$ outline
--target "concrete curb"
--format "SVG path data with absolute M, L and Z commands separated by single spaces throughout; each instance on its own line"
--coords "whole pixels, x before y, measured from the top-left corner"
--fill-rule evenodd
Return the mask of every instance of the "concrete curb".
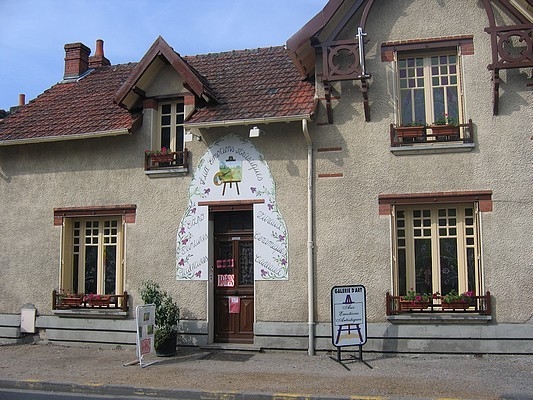
M 62 393 L 87 393 L 99 395 L 136 396 L 146 398 L 185 398 L 191 400 L 201 400 L 205 399 L 214 400 L 322 400 L 408 400 L 407 398 L 374 396 L 316 396 L 305 394 L 273 393 L 233 392 L 214 392 L 196 390 L 174 389 L 143 388 L 115 385 L 87 384 L 80 384 L 31 380 L 10 380 L 0 379 L 0 388 L 7 389 L 64 392 Z M 418 398 L 415 400 L 432 400 L 426 399 Z
M 207 399 L 212 400 L 468 400 L 466 399 L 413 397 L 395 396 L 360 396 L 356 395 L 346 396 L 318 396 L 306 394 L 274 393 L 232 392 L 224 392 L 177 389 L 144 388 L 116 385 L 86 384 L 79 384 L 59 382 L 54 382 L 34 380 L 12 380 L 0 379 L 0 389 L 28 390 L 57 392 L 68 393 L 88 393 L 96 395 L 132 396 L 142 398 L 170 399 L 181 398 L 185 398 L 189 400 L 203 400 Z

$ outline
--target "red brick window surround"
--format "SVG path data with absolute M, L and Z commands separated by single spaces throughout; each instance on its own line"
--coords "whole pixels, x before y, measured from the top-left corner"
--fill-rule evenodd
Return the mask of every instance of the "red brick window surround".
M 381 43 L 381 60 L 384 62 L 395 61 L 395 52 L 417 51 L 432 50 L 437 50 L 447 48 L 459 48 L 461 55 L 474 55 L 473 35 L 461 35 L 459 36 L 454 36 L 438 38 L 418 39 L 404 40 L 387 42 Z
M 108 216 L 122 216 L 125 223 L 134 223 L 136 215 L 136 205 L 130 204 L 125 205 L 99 206 L 72 207 L 58 208 L 54 208 L 54 226 L 62 226 L 64 218 L 97 217 Z
M 392 292 L 397 296 L 404 296 L 411 290 L 420 293 L 432 294 L 437 292 L 445 295 L 455 290 L 459 293 L 470 291 L 476 293 L 483 293 L 483 279 L 480 255 L 481 245 L 480 215 L 483 211 L 487 212 L 492 211 L 492 191 L 461 191 L 455 192 L 415 193 L 407 194 L 382 194 L 378 196 L 380 215 L 385 215 L 391 218 L 391 264 L 393 281 Z
M 482 191 L 468 191 L 446 192 L 421 193 L 399 194 L 384 194 L 378 195 L 379 215 L 391 215 L 392 205 L 412 205 L 435 204 L 450 204 L 469 203 L 478 202 L 480 212 L 492 212 L 492 190 L 484 190 Z

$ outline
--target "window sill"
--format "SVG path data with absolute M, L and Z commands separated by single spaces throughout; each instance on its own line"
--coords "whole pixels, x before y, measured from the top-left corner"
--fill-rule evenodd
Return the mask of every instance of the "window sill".
M 475 143 L 440 143 L 431 143 L 415 144 L 408 146 L 394 147 L 390 147 L 390 151 L 395 155 L 399 156 L 408 155 L 428 154 L 447 153 L 453 153 L 468 152 L 472 151 L 475 147 Z
M 492 320 L 492 316 L 488 315 L 478 315 L 455 313 L 441 313 L 437 314 L 433 313 L 427 313 L 419 312 L 421 313 L 411 314 L 394 315 L 386 317 L 389 323 L 396 324 L 481 324 L 488 323 Z
M 145 170 L 144 173 L 150 178 L 157 178 L 170 177 L 183 176 L 188 173 L 188 168 L 184 167 L 169 167 L 167 168 L 155 169 Z
M 101 309 L 93 308 L 91 309 L 86 308 L 82 309 L 76 309 L 52 310 L 52 313 L 60 317 L 64 317 L 95 318 L 101 319 L 110 318 L 126 318 L 129 316 L 129 312 L 118 309 Z

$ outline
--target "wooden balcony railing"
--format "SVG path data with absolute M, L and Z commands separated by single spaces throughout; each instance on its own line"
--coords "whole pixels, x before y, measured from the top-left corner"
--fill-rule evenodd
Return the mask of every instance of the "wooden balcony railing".
M 184 151 L 173 152 L 162 154 L 145 154 L 145 163 L 144 167 L 146 171 L 151 170 L 165 169 L 174 168 L 182 168 L 186 169 L 188 165 L 188 150 L 184 148 Z
M 474 313 L 482 315 L 491 315 L 491 299 L 490 292 L 487 291 L 485 295 L 476 296 L 472 296 L 470 301 L 468 303 L 452 305 L 448 304 L 442 302 L 440 297 L 435 298 L 426 303 L 404 302 L 402 300 L 402 296 L 392 296 L 388 291 L 386 295 L 386 312 L 388 316 L 403 313 Z
M 471 118 L 467 123 L 459 124 L 455 126 L 441 125 L 416 126 L 408 127 L 397 127 L 393 124 L 390 124 L 390 139 L 392 147 L 407 146 L 411 146 L 419 144 L 456 143 L 473 143 L 473 124 Z
M 123 294 L 97 295 L 91 294 L 87 295 L 81 294 L 64 294 L 56 290 L 53 290 L 52 295 L 52 310 L 79 309 L 103 309 L 120 310 L 126 312 L 129 310 L 129 296 L 126 290 Z

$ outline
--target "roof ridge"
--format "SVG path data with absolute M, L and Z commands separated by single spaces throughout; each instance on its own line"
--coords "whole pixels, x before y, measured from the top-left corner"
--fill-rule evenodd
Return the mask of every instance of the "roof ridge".
M 281 49 L 286 49 L 285 45 L 272 45 L 274 46 L 269 46 L 253 48 L 237 49 L 229 50 L 225 51 L 217 52 L 202 53 L 194 55 L 190 55 L 180 56 L 185 59 L 189 58 L 193 58 L 207 56 L 213 56 L 227 54 L 250 52 L 262 50 Z

